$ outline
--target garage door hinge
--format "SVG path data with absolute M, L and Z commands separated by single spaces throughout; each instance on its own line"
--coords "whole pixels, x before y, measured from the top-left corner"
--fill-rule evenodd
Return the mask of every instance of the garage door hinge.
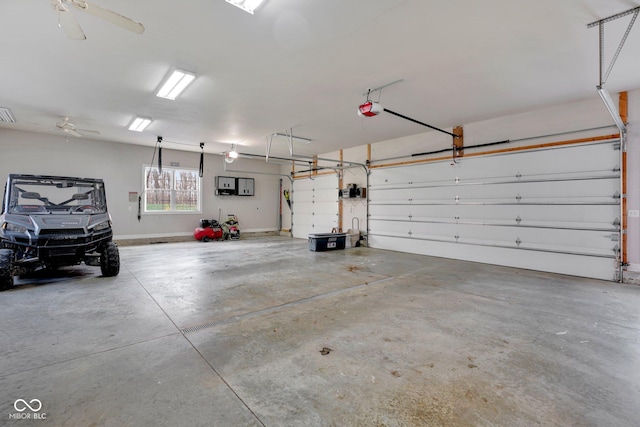
M 611 197 L 614 199 L 620 199 L 621 197 L 620 192 L 616 191 L 616 193 Z
M 516 218 L 516 223 L 519 225 L 522 220 L 519 216 Z
M 615 242 L 619 241 L 619 235 L 618 233 L 615 233 L 611 234 L 611 241 L 617 241 Z
M 522 242 L 519 237 L 518 237 L 515 242 L 518 247 L 519 247 Z
M 614 226 L 619 227 L 621 224 L 620 219 L 618 218 L 616 218 L 612 224 Z
M 613 168 L 612 171 L 612 172 L 616 173 L 621 171 L 621 168 L 618 166 L 617 166 Z
M 621 144 L 619 143 L 616 143 L 612 144 L 613 151 L 614 150 L 620 150 Z

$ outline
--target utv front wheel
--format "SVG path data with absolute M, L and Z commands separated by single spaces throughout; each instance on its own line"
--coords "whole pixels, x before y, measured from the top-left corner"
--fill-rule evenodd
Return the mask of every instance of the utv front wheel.
M 0 291 L 9 290 L 13 285 L 13 251 L 9 249 L 0 249 Z
M 110 277 L 118 275 L 120 267 L 119 252 L 117 247 L 115 243 L 111 242 L 106 244 L 100 257 L 101 263 L 100 263 L 102 275 L 105 277 Z

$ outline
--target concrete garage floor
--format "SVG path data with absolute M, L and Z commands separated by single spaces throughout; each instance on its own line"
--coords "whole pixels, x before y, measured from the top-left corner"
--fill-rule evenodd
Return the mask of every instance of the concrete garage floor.
M 273 237 L 225 242 L 194 242 L 121 247 L 122 270 L 118 278 L 99 278 L 99 269 L 82 266 L 60 270 L 53 277 L 40 274 L 18 280 L 15 289 L 0 294 L 0 425 L 219 426 L 638 426 L 640 414 L 640 286 L 628 285 L 362 248 L 328 252 L 309 252 L 305 240 Z

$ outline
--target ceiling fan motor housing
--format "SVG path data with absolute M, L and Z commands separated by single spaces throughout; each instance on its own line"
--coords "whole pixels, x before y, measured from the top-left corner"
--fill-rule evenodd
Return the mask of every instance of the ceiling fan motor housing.
M 367 101 L 366 103 L 362 104 L 358 107 L 358 115 L 362 117 L 366 116 L 367 117 L 371 117 L 379 115 L 384 109 L 379 103 L 371 101 Z

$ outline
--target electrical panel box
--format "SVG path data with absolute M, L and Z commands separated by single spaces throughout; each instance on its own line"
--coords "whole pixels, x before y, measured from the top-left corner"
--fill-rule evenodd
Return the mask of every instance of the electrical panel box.
M 237 194 L 236 177 L 215 176 L 216 195 L 233 195 Z
M 253 196 L 254 194 L 255 182 L 253 178 L 237 178 L 237 195 L 244 196 Z

